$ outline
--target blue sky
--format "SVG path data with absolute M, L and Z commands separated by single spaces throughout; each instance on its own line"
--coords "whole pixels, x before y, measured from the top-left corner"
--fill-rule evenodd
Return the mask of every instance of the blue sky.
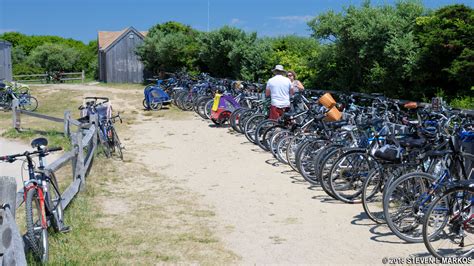
M 8 31 L 18 31 L 26 34 L 47 35 L 57 35 L 81 40 L 87 42 L 96 38 L 98 30 L 110 31 L 119 30 L 132 25 L 139 30 L 146 30 L 155 24 L 172 20 L 187 24 L 199 30 L 207 30 L 207 20 L 208 0 L 40 0 L 0 0 L 0 33 Z M 210 0 L 210 30 L 226 25 L 232 25 L 248 31 L 257 31 L 260 36 L 272 36 L 288 34 L 309 35 L 309 30 L 305 22 L 320 13 L 330 10 L 340 11 L 346 6 L 353 4 L 359 6 L 363 0 L 349 0 L 345 1 L 327 0 Z M 426 7 L 433 8 L 455 3 L 463 3 L 473 7 L 474 0 L 422 0 Z M 372 0 L 371 3 L 375 5 L 387 3 L 392 5 L 396 0 Z

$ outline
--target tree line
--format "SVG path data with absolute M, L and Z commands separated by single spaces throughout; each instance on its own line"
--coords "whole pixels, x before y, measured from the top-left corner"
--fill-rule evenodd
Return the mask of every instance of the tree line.
M 254 32 L 246 32 L 235 27 L 225 26 L 210 32 L 199 31 L 187 25 L 172 21 L 155 25 L 149 29 L 147 37 L 137 51 L 148 73 L 155 75 L 161 71 L 172 72 L 184 69 L 190 72 L 206 72 L 216 77 L 265 82 L 271 75 L 271 68 L 280 63 L 286 68 L 294 70 L 307 88 L 363 92 L 380 92 L 390 97 L 426 101 L 436 95 L 445 97 L 458 107 L 474 109 L 474 39 L 471 34 L 474 30 L 474 9 L 465 5 L 448 5 L 435 10 L 426 9 L 420 1 L 407 0 L 391 5 L 372 6 L 368 0 L 360 6 L 349 6 L 340 12 L 329 11 L 316 16 L 307 23 L 312 35 L 307 37 L 291 35 L 275 37 L 260 37 Z M 86 44 L 78 41 L 52 36 L 28 36 L 18 33 L 4 33 L 0 38 L 13 43 L 14 74 L 61 69 L 67 71 L 87 70 L 88 75 L 97 77 L 97 41 Z
M 69 72 L 79 72 L 85 69 L 87 77 L 92 78 L 97 78 L 97 41 L 92 41 L 87 44 L 80 41 L 69 38 L 68 39 L 57 36 L 48 36 L 34 35 L 30 36 L 17 32 L 7 32 L 0 35 L 0 39 L 6 40 L 12 44 L 12 66 L 14 75 L 29 74 L 38 74 L 48 72 L 60 71 Z
M 465 108 L 474 108 L 474 39 L 471 34 L 474 30 L 474 9 L 464 5 L 450 5 L 434 10 L 428 10 L 418 1 L 401 1 L 393 5 L 372 6 L 368 0 L 360 7 L 350 6 L 339 12 L 328 11 L 317 16 L 308 22 L 312 33 L 310 37 L 288 36 L 259 38 L 255 32 L 249 33 L 237 28 L 226 26 L 208 33 L 195 30 L 189 26 L 174 22 L 168 22 L 153 26 L 143 44 L 137 51 L 148 70 L 153 73 L 161 71 L 173 72 L 183 68 L 192 72 L 207 72 L 216 77 L 258 81 L 268 79 L 271 75 L 270 71 L 275 64 L 282 64 L 287 69 L 295 70 L 299 78 L 308 88 L 363 92 L 381 92 L 390 97 L 428 101 L 433 96 L 443 96 L 457 106 Z

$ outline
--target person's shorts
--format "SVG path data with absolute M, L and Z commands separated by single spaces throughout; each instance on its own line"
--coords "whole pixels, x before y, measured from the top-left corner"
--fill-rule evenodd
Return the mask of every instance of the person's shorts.
M 278 120 L 285 112 L 289 111 L 290 108 L 289 107 L 285 107 L 281 108 L 271 105 L 270 110 L 269 119 L 274 120 Z

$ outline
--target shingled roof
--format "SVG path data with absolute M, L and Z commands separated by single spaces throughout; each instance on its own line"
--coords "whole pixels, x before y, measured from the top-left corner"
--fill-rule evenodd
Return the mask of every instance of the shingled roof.
M 129 27 L 119 31 L 98 31 L 98 42 L 99 50 L 105 50 L 121 36 L 126 32 L 130 31 L 128 30 L 133 30 L 139 33 L 144 37 L 146 36 L 148 32 L 146 31 L 136 31 L 133 27 Z

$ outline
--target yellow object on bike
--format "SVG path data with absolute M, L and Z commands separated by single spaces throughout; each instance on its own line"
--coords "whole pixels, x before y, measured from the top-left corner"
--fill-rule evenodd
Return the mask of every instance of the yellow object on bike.
M 223 95 L 216 93 L 214 98 L 214 102 L 212 107 L 212 111 L 217 111 L 218 109 L 219 104 L 221 96 Z

